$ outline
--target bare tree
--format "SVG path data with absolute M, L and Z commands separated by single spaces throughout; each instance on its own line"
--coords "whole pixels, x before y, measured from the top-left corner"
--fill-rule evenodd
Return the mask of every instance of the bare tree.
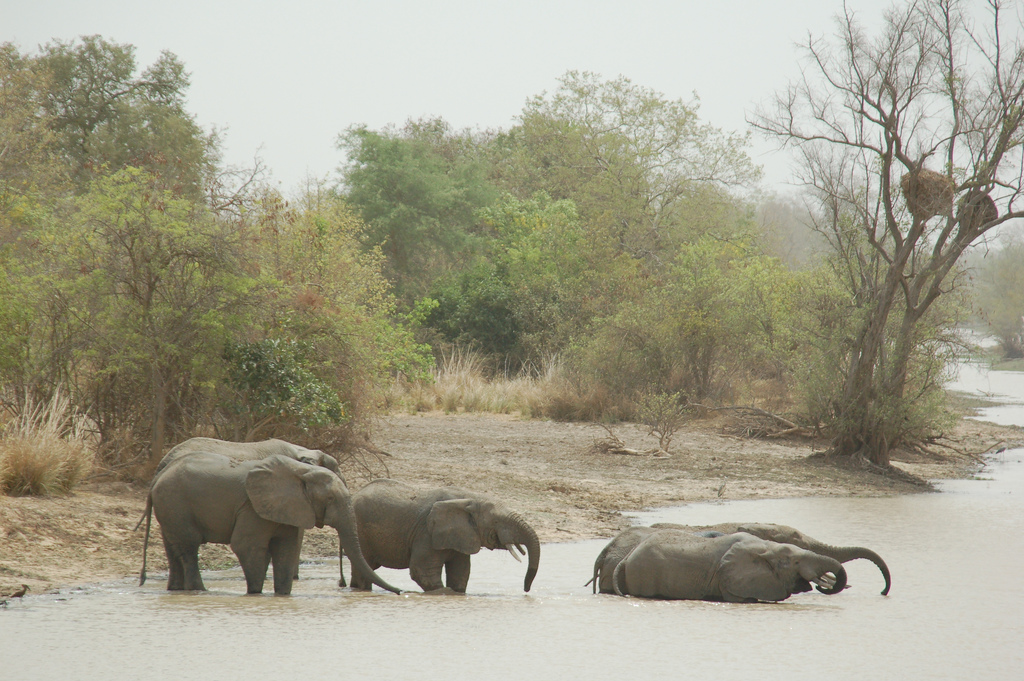
M 955 0 L 920 0 L 889 10 L 876 37 L 868 36 L 849 9 L 838 17 L 838 31 L 832 40 L 809 39 L 803 47 L 809 59 L 803 77 L 752 116 L 750 123 L 765 134 L 799 150 L 803 160 L 803 181 L 820 200 L 825 218 L 820 226 L 834 249 L 858 311 L 855 331 L 844 353 L 844 386 L 835 392 L 833 453 L 865 458 L 878 465 L 888 465 L 891 450 L 907 441 L 905 406 L 916 396 L 907 390 L 909 371 L 923 319 L 936 300 L 957 286 L 956 264 L 967 247 L 1007 220 L 1023 217 L 1024 55 L 1019 33 L 1022 18 L 1002 0 L 987 0 L 985 18 L 976 24 L 968 7 Z

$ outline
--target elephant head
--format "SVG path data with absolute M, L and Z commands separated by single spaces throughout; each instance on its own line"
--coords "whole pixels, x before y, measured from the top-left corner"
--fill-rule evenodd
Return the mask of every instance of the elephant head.
M 835 559 L 808 551 L 792 545 L 762 540 L 752 536 L 740 535 L 745 538 L 735 542 L 721 558 L 717 572 L 720 593 L 724 599 L 730 601 L 781 601 L 793 594 L 809 591 L 812 582 L 821 593 L 831 595 L 841 592 L 846 586 L 847 576 L 842 564 Z
M 282 455 L 274 455 L 261 461 L 250 470 L 245 481 L 246 492 L 258 516 L 271 521 L 306 529 L 328 525 L 337 531 L 342 548 L 349 557 L 354 570 L 359 572 L 365 579 L 383 588 L 399 594 L 401 590 L 389 584 L 379 577 L 366 562 L 360 547 L 350 492 L 339 476 L 324 468 L 299 462 Z
M 453 550 L 467 554 L 475 554 L 482 548 L 507 550 L 517 560 L 521 561 L 520 554 L 528 555 L 528 567 L 524 582 L 524 591 L 529 591 L 538 569 L 540 554 L 540 544 L 536 533 L 519 514 L 501 505 L 485 499 L 469 498 L 460 498 L 435 502 L 427 517 L 427 531 L 430 535 L 431 547 L 437 550 Z
M 883 576 L 884 586 L 881 595 L 887 595 L 891 587 L 891 577 L 889 569 L 884 560 L 874 551 L 860 546 L 833 546 L 817 540 L 791 527 L 782 525 L 755 523 L 757 524 L 737 524 L 734 530 L 728 527 L 721 528 L 738 532 L 745 532 L 766 540 L 793 545 L 820 555 L 829 557 L 844 563 L 857 559 L 867 560 L 875 564 Z

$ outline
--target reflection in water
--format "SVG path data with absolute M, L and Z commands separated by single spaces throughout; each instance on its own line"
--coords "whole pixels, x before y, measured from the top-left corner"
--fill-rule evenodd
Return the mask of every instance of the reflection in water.
M 750 501 L 698 505 L 638 515 L 639 523 L 666 521 L 695 524 L 754 520 L 792 525 L 824 541 L 869 546 L 884 557 L 894 574 L 891 596 L 879 596 L 883 580 L 867 560 L 847 563 L 851 588 L 839 595 L 801 594 L 779 604 L 752 605 L 651 601 L 592 595 L 585 584 L 604 541 L 544 545 L 539 575 L 530 594 L 521 592 L 523 566 L 501 551 L 474 556 L 468 596 L 350 592 L 336 588 L 337 567 L 332 561 L 304 566 L 292 597 L 244 596 L 245 583 L 239 570 L 205 574 L 208 594 L 168 594 L 157 576 L 140 589 L 130 581 L 62 594 L 30 597 L 0 613 L 0 668 L 3 679 L 262 679 L 303 676 L 347 678 L 364 673 L 387 679 L 599 679 L 650 676 L 693 679 L 999 679 L 1019 677 L 1022 659 L 1024 589 L 1015 570 L 1024 560 L 1024 451 L 1014 450 L 976 480 L 942 483 L 943 493 L 885 498 L 832 498 Z M 401 587 L 416 589 L 405 571 L 381 570 L 382 577 Z M 1024 404 L 1024 381 L 1017 375 L 1020 400 Z

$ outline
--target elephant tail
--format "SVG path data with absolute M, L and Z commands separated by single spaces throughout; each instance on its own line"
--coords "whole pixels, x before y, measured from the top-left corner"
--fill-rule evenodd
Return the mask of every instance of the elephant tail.
M 142 567 L 140 573 L 139 587 L 145 584 L 146 578 L 146 572 L 148 541 L 150 536 L 152 509 L 152 497 L 150 493 L 147 497 L 146 509 L 143 516 L 139 521 L 133 531 L 137 531 L 143 520 L 146 520 L 145 538 L 144 538 Z
M 592 578 L 583 586 L 592 585 L 592 593 L 597 594 L 599 589 L 599 585 L 603 570 L 604 565 L 609 548 L 611 544 L 607 544 L 602 550 L 595 561 L 594 565 Z

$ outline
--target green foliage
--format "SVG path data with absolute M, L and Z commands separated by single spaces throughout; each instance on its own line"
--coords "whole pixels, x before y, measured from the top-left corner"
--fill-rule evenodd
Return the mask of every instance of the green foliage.
M 471 346 L 491 356 L 506 356 L 518 354 L 520 329 L 516 318 L 514 294 L 502 271 L 495 265 L 489 262 L 483 262 L 472 269 L 459 272 L 449 279 L 439 282 L 431 293 L 431 298 L 437 302 L 435 309 L 426 317 L 425 322 L 439 332 L 445 340 L 452 344 Z
M 368 227 L 363 239 L 365 249 L 380 249 L 385 256 L 385 272 L 400 298 L 409 304 L 424 294 L 440 273 L 470 257 L 476 250 L 476 210 L 492 202 L 496 194 L 487 179 L 487 164 L 477 151 L 475 142 L 468 133 L 454 133 L 443 120 L 408 122 L 401 130 L 390 127 L 378 132 L 355 126 L 339 137 L 338 146 L 348 154 L 348 163 L 341 172 L 346 199 L 356 208 Z
M 183 108 L 189 81 L 183 64 L 171 53 L 164 51 L 156 62 L 136 76 L 135 48 L 127 44 L 116 44 L 96 35 L 82 37 L 76 42 L 55 41 L 44 46 L 34 65 L 46 74 L 42 103 L 79 190 L 85 190 L 98 171 L 119 169 L 128 166 L 143 167 L 161 178 L 164 187 L 199 198 L 205 174 L 210 170 L 214 139 L 205 135 Z
M 497 145 L 515 158 L 515 167 L 502 175 L 506 187 L 521 195 L 544 190 L 557 199 L 573 199 L 591 230 L 600 230 L 623 251 L 653 267 L 672 260 L 676 246 L 708 232 L 729 237 L 744 229 L 745 212 L 735 213 L 737 202 L 727 192 L 728 187 L 755 182 L 759 172 L 746 155 L 747 136 L 726 133 L 698 119 L 698 101 L 667 100 L 659 93 L 634 84 L 625 77 L 604 81 L 594 73 L 567 71 L 555 93 L 533 97 L 524 108 L 519 125 L 497 140 Z
M 310 348 L 295 341 L 282 341 L 277 338 L 252 343 L 228 344 L 225 353 L 228 383 L 239 395 L 238 409 L 246 414 L 248 420 L 254 423 L 270 420 L 287 422 L 304 429 L 341 423 L 350 417 L 336 393 L 312 372 L 309 359 Z
M 1002 249 L 989 252 L 985 259 L 977 261 L 977 306 L 980 314 L 991 332 L 999 341 L 1004 359 L 1015 359 L 1024 357 L 1024 242 L 1016 241 L 1005 245 Z
M 301 365 L 309 371 L 307 382 L 315 378 L 337 394 L 345 412 L 344 422 L 353 428 L 363 426 L 383 401 L 382 388 L 390 376 L 398 373 L 413 379 L 427 378 L 431 361 L 430 348 L 415 342 L 411 329 L 398 321 L 387 283 L 381 272 L 382 257 L 379 251 L 365 252 L 361 247 L 365 226 L 342 198 L 314 184 L 293 204 L 287 205 L 281 197 L 269 191 L 263 198 L 257 222 L 260 234 L 259 257 L 267 284 L 266 298 L 256 322 L 264 337 L 251 342 L 297 343 L 302 349 Z M 264 434 L 273 433 L 275 427 L 290 427 L 291 419 L 263 424 Z
M 689 411 L 686 396 L 680 393 L 661 393 L 643 392 L 638 401 L 638 413 L 639 421 L 649 427 L 649 434 L 658 436 L 660 449 L 665 452 L 669 451 L 670 445 L 674 435 L 685 422 Z
M 76 373 L 75 394 L 88 397 L 88 410 L 105 438 L 122 428 L 137 432 L 183 426 L 203 410 L 202 383 L 217 379 L 223 343 L 242 322 L 236 312 L 254 284 L 240 269 L 238 232 L 214 220 L 204 208 L 161 187 L 159 179 L 146 171 L 128 167 L 109 176 L 99 177 L 76 203 L 70 221 L 43 234 L 52 261 L 60 266 L 59 278 L 50 282 L 52 298 L 60 303 L 49 308 L 49 324 L 65 335 L 59 342 L 73 348 L 72 361 L 80 368 Z
M 654 282 L 641 300 L 625 303 L 615 315 L 599 323 L 593 339 L 584 346 L 581 366 L 590 366 L 600 382 L 612 391 L 634 396 L 645 393 L 662 394 L 681 393 L 699 402 L 712 394 L 721 365 L 719 358 L 735 340 L 728 317 L 739 314 L 734 288 L 727 274 L 729 253 L 715 242 L 705 241 L 681 251 L 676 262 L 663 281 Z

